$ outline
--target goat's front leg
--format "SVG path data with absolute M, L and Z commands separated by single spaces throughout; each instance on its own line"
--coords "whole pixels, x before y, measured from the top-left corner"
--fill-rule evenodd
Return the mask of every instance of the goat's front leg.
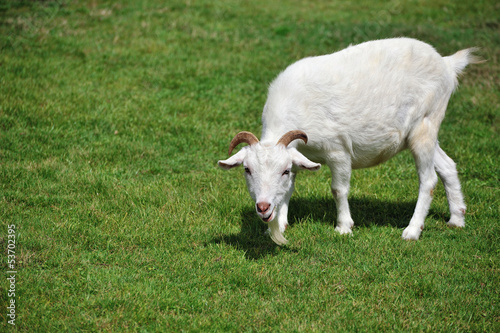
M 287 217 L 288 213 L 289 202 L 294 190 L 295 173 L 290 177 L 292 177 L 292 185 L 285 196 L 283 201 L 276 209 L 276 217 L 273 221 L 269 222 L 269 228 L 267 232 L 275 243 L 279 245 L 285 245 L 288 241 L 284 238 L 283 234 L 288 226 L 288 221 Z
M 350 184 L 351 172 L 351 162 L 349 155 L 346 154 L 341 157 L 333 159 L 328 164 L 332 174 L 332 180 L 331 189 L 337 208 L 337 225 L 335 230 L 341 234 L 348 234 L 352 233 L 352 229 L 354 222 L 351 217 L 348 201 L 348 196 Z

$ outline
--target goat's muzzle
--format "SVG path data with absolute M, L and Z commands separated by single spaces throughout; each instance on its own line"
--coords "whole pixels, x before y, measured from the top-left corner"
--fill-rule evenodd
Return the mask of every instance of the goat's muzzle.
M 258 214 L 264 222 L 268 222 L 272 220 L 274 217 L 274 210 L 275 209 L 271 210 L 271 204 L 267 202 L 260 202 L 256 203 L 256 209 L 258 213 Z

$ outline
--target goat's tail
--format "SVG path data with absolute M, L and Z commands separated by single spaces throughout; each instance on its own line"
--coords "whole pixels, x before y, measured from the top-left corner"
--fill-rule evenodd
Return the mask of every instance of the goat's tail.
M 444 57 L 445 61 L 451 69 L 452 69 L 456 76 L 461 74 L 465 68 L 469 64 L 473 64 L 485 62 L 485 60 L 479 56 L 472 54 L 480 49 L 476 47 L 466 49 L 461 50 L 450 56 Z

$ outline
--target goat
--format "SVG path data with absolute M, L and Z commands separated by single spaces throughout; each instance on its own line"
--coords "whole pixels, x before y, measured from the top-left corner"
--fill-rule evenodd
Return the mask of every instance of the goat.
M 228 159 L 217 161 L 221 168 L 228 170 L 243 163 L 248 191 L 255 202 L 258 216 L 269 225 L 268 232 L 275 243 L 282 245 L 288 241 L 282 236 L 288 224 L 287 216 L 290 198 L 293 192 L 296 173 L 299 169 L 316 170 L 324 163 L 330 168 L 332 177 L 331 190 L 337 206 L 337 231 L 341 234 L 350 234 L 354 225 L 348 205 L 348 195 L 352 169 L 372 167 L 386 161 L 404 149 L 410 149 L 415 161 L 419 179 L 419 193 L 414 213 L 401 238 L 415 241 L 420 237 L 438 179 L 436 171 L 444 185 L 451 215 L 448 225 L 454 227 L 464 227 L 465 205 L 455 164 L 438 145 L 438 133 L 450 97 L 458 84 L 457 77 L 468 64 L 481 62 L 474 54 L 475 48 L 462 50 L 444 58 L 430 45 L 411 38 L 395 38 L 365 42 L 328 55 L 304 58 L 289 66 L 271 83 L 262 116 L 262 136 L 260 140 L 250 132 L 239 132 L 230 143 Z M 231 157 L 231 151 L 241 143 L 249 144 Z

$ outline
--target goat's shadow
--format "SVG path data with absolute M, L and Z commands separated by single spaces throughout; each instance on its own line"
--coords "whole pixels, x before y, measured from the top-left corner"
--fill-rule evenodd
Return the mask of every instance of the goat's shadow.
M 362 197 L 360 198 L 350 198 L 349 203 L 351 214 L 357 228 L 365 228 L 373 225 L 382 226 L 390 226 L 396 228 L 403 228 L 408 225 L 415 207 L 415 201 L 399 201 L 393 202 Z M 280 251 L 298 251 L 287 246 L 280 247 L 272 242 L 269 236 L 264 234 L 268 226 L 257 217 L 254 207 L 250 205 L 241 212 L 241 230 L 238 234 L 224 235 L 213 239 L 211 243 L 225 243 L 243 251 L 247 259 L 258 259 L 275 254 Z M 288 216 L 289 222 L 292 227 L 295 222 L 306 218 L 323 223 L 330 224 L 333 229 L 335 227 L 337 210 L 333 198 L 329 199 L 325 198 L 315 199 L 291 198 Z M 438 215 L 431 210 L 428 215 Z

